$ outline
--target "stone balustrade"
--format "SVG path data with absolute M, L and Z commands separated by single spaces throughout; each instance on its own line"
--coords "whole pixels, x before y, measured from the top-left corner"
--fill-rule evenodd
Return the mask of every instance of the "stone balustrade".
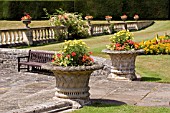
M 31 45 L 39 43 L 47 43 L 56 40 L 60 40 L 60 39 L 64 40 L 69 38 L 67 32 L 67 27 L 63 26 L 53 26 L 49 27 L 38 27 L 30 28 L 16 29 L 12 29 L 0 30 L 0 47 L 8 47 L 18 45 Z M 114 32 L 112 31 L 118 31 L 128 28 L 126 29 L 133 30 L 139 30 L 149 26 L 155 22 L 151 21 L 141 21 L 139 22 L 127 22 L 126 24 L 124 23 L 116 23 L 112 24 L 108 23 L 104 24 L 90 24 L 89 33 L 89 35 L 93 36 L 95 35 L 99 35 L 110 34 Z
M 155 22 L 153 21 L 138 21 L 140 22 L 136 21 L 138 22 L 126 22 L 127 28 L 129 30 L 139 30 L 147 27 L 153 24 Z M 126 23 L 114 23 L 114 30 L 116 31 L 120 31 L 121 30 L 126 29 L 125 24 Z
M 37 42 L 47 42 L 51 40 L 54 40 L 62 36 L 63 36 L 64 33 L 67 33 L 67 27 L 63 26 L 59 26 L 55 27 L 41 27 L 31 28 L 15 29 L 0 30 L 0 46 L 6 46 L 10 45 L 11 47 L 11 45 L 24 44 L 31 45 Z M 65 39 L 67 39 L 67 35 L 65 35 Z
M 106 33 L 107 33 L 111 34 L 112 32 L 112 30 L 109 23 L 107 24 L 92 24 L 90 27 L 90 35 L 94 36 L 95 35 L 100 35 Z

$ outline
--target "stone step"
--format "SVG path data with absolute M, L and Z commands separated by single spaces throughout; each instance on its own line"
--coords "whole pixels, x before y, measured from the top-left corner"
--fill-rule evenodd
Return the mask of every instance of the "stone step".
M 24 108 L 13 110 L 12 110 L 6 113 L 51 113 L 60 112 L 65 110 L 72 109 L 72 104 L 71 102 L 63 101 L 52 101 L 54 102 L 50 102 L 41 104 L 35 106 L 31 106 Z

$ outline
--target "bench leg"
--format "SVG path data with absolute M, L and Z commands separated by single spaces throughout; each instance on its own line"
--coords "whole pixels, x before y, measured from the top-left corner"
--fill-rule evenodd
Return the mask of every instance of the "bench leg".
M 29 65 L 27 65 L 27 70 L 29 73 Z
M 18 72 L 20 72 L 20 66 L 22 65 L 18 64 Z

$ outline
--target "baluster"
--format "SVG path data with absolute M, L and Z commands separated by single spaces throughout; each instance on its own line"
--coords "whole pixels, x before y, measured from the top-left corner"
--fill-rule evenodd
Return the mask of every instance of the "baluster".
M 38 34 L 38 41 L 42 40 L 41 39 L 41 35 L 40 32 L 41 34 L 40 30 L 41 29 L 37 30 Z
M 21 40 L 21 38 L 18 30 L 17 33 L 17 38 L 19 44 Z
M 41 37 L 42 35 L 41 39 L 44 40 L 44 29 L 41 29 L 41 35 L 42 33 Z
M 9 32 L 7 30 L 5 33 L 5 43 L 8 44 L 9 44 Z
M 10 40 L 10 44 L 14 44 L 14 40 L 13 31 L 9 31 L 9 35 L 10 39 L 8 40 Z
M 32 34 L 33 38 L 32 36 L 33 39 L 31 40 L 35 41 L 36 40 L 35 29 L 32 29 Z
M 2 45 L 5 44 L 4 37 L 5 36 L 3 31 L 2 33 L 1 31 L 0 35 L 1 39 L 1 43 Z
M 22 32 L 24 31 L 18 31 L 19 39 L 20 37 L 19 43 L 23 43 L 23 38 L 24 40 L 23 36 L 23 33 Z
M 35 31 L 35 40 L 36 42 L 39 38 L 39 34 L 37 29 L 33 30 Z
M 51 29 L 49 28 L 47 32 L 48 32 L 48 38 L 51 39 L 52 39 L 51 34 Z
M 45 28 L 44 31 L 45 39 L 48 40 L 47 28 Z
M 16 31 L 14 31 L 13 34 L 14 40 L 13 40 L 15 44 L 17 43 L 16 36 Z
M 51 28 L 51 39 L 54 39 L 54 28 Z

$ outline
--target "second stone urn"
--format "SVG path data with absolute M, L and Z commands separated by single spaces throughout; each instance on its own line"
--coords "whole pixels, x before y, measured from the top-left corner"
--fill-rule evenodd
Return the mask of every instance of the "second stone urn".
M 144 52 L 144 50 L 137 50 L 121 51 L 115 51 L 106 49 L 101 51 L 109 55 L 111 59 L 112 64 L 111 68 L 111 72 L 108 76 L 108 78 L 110 78 L 118 80 L 136 80 L 137 78 L 135 71 L 135 62 L 137 55 Z

